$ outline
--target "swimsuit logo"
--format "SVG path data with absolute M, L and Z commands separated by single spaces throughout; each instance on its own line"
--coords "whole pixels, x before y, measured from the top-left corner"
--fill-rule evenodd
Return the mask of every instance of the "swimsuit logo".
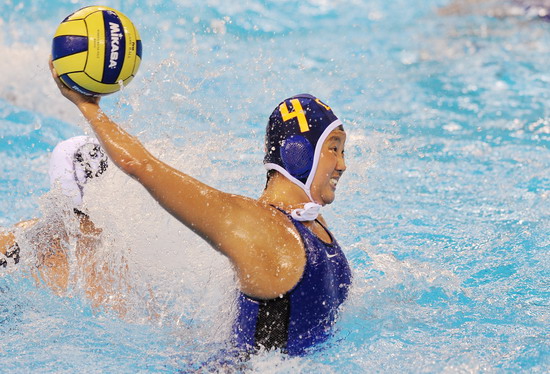
M 325 252 L 327 256 L 329 259 L 337 256 L 339 254 L 337 253 L 333 254 L 329 254 L 328 251 L 325 250 Z
M 109 65 L 109 69 L 113 69 L 117 68 L 118 61 L 119 55 L 118 50 L 119 52 L 119 44 L 124 35 L 121 32 L 119 24 L 113 22 L 109 22 L 110 29 L 111 35 L 110 40 L 111 38 L 111 49 Z

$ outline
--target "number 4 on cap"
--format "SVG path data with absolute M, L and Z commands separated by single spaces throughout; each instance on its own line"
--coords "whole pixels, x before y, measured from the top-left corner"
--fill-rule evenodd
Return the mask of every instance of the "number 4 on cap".
M 293 111 L 289 112 L 286 102 L 283 102 L 279 107 L 280 112 L 282 116 L 283 121 L 285 122 L 293 118 L 297 118 L 301 133 L 309 131 L 309 128 L 305 114 L 305 113 L 298 99 L 291 99 L 290 102 L 293 107 Z

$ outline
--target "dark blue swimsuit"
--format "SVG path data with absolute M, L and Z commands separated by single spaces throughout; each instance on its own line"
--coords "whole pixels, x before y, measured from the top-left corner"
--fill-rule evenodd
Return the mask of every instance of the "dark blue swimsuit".
M 339 307 L 346 298 L 351 281 L 351 272 L 345 256 L 340 247 L 327 229 L 325 229 L 331 238 L 331 243 L 325 243 L 300 222 L 289 217 L 301 236 L 306 252 L 307 260 L 302 278 L 293 289 L 280 298 L 261 300 L 251 298 L 242 293 L 239 294 L 237 317 L 233 327 L 234 342 L 237 348 L 250 352 L 261 348 L 272 349 L 277 348 L 290 355 L 302 355 L 309 348 L 328 339 L 335 321 Z

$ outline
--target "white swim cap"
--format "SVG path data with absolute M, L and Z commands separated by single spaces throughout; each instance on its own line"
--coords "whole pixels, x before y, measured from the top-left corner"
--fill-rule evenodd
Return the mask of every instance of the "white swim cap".
M 72 198 L 75 206 L 79 207 L 82 203 L 83 193 L 83 188 L 87 181 L 102 174 L 106 169 L 108 165 L 108 158 L 96 139 L 86 136 L 77 136 L 58 143 L 52 152 L 49 167 L 50 187 L 54 188 L 58 183 L 61 187 L 62 193 L 68 197 Z

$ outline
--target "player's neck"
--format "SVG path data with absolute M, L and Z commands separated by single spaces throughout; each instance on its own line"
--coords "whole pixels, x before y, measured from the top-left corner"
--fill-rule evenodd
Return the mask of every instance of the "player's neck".
M 264 203 L 276 206 L 282 209 L 287 210 L 294 208 L 300 207 L 304 204 L 310 202 L 309 198 L 306 194 L 304 190 L 280 174 L 276 172 L 270 179 L 265 190 L 263 192 L 259 200 Z

